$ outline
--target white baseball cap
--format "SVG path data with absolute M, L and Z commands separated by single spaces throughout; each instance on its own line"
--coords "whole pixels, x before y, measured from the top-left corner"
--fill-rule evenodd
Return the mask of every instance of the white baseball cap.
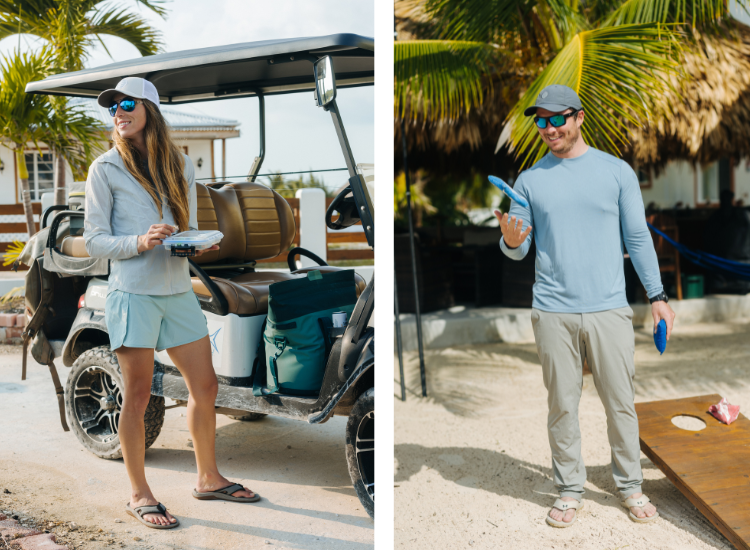
M 158 93 L 154 85 L 150 82 L 144 79 L 137 77 L 127 77 L 119 81 L 116 88 L 106 90 L 98 96 L 98 104 L 103 107 L 107 108 L 111 106 L 113 102 L 113 97 L 118 94 L 123 94 L 130 97 L 140 99 L 146 99 L 152 102 L 159 108 L 160 104 Z

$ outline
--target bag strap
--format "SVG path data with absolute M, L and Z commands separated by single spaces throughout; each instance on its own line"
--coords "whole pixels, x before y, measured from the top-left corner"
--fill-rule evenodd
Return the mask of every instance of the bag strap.
M 263 335 L 267 325 L 267 317 L 263 323 L 260 332 L 261 334 L 258 346 L 256 352 L 256 356 L 252 366 L 253 388 L 253 395 L 257 397 L 264 395 L 264 388 L 266 379 L 265 374 L 265 344 Z
M 38 264 L 37 269 L 40 280 L 40 301 L 22 334 L 23 347 L 22 368 L 22 380 L 26 380 L 27 358 L 29 343 L 36 336 L 31 352 L 35 359 L 41 364 L 46 364 L 49 369 L 58 402 L 61 423 L 64 431 L 69 431 L 65 416 L 64 394 L 54 362 L 54 353 L 44 333 L 41 329 L 48 315 L 53 296 L 54 282 L 54 275 L 43 268 L 42 257 L 35 260 Z

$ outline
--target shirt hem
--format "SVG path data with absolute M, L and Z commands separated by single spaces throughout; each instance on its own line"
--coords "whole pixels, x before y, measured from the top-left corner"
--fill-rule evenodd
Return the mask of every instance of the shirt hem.
M 610 304 L 585 307 L 558 307 L 539 304 L 534 301 L 532 304 L 532 308 L 545 312 L 552 313 L 569 313 L 573 314 L 588 313 L 594 313 L 608 311 L 632 306 L 627 301 Z

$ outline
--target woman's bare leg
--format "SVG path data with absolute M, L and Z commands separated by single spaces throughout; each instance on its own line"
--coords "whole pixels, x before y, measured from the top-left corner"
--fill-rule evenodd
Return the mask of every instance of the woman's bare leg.
M 197 462 L 198 478 L 196 489 L 200 492 L 213 491 L 233 484 L 219 473 L 216 463 L 215 450 L 215 440 L 216 420 L 215 405 L 218 388 L 218 382 L 212 366 L 209 338 L 207 336 L 202 339 L 166 350 L 183 376 L 189 391 L 187 410 L 188 425 L 192 438 Z M 241 497 L 251 497 L 255 494 L 246 487 L 244 491 L 238 491 L 232 496 Z
M 122 346 L 116 352 L 123 377 L 123 405 L 120 416 L 118 431 L 124 460 L 131 484 L 131 495 L 130 504 L 131 508 L 147 505 L 155 505 L 159 502 L 152 493 L 145 476 L 145 436 L 144 415 L 150 399 L 154 362 L 154 350 L 147 348 L 130 348 Z M 167 525 L 176 521 L 168 512 L 166 519 L 163 514 L 145 514 L 143 518 L 155 524 Z

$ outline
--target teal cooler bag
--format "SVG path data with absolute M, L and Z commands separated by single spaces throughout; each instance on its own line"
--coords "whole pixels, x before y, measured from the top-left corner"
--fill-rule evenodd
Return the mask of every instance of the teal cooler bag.
M 349 320 L 357 299 L 354 270 L 344 270 L 323 274 L 317 270 L 307 272 L 307 277 L 272 284 L 269 288 L 268 315 L 263 336 L 266 363 L 265 368 L 266 388 L 261 378 L 262 365 L 255 369 L 253 394 L 259 395 L 277 392 L 294 395 L 318 395 L 321 387 L 327 360 L 326 331 L 331 324 L 332 313 L 339 311 L 345 311 Z M 259 349 L 259 359 L 262 353 Z

